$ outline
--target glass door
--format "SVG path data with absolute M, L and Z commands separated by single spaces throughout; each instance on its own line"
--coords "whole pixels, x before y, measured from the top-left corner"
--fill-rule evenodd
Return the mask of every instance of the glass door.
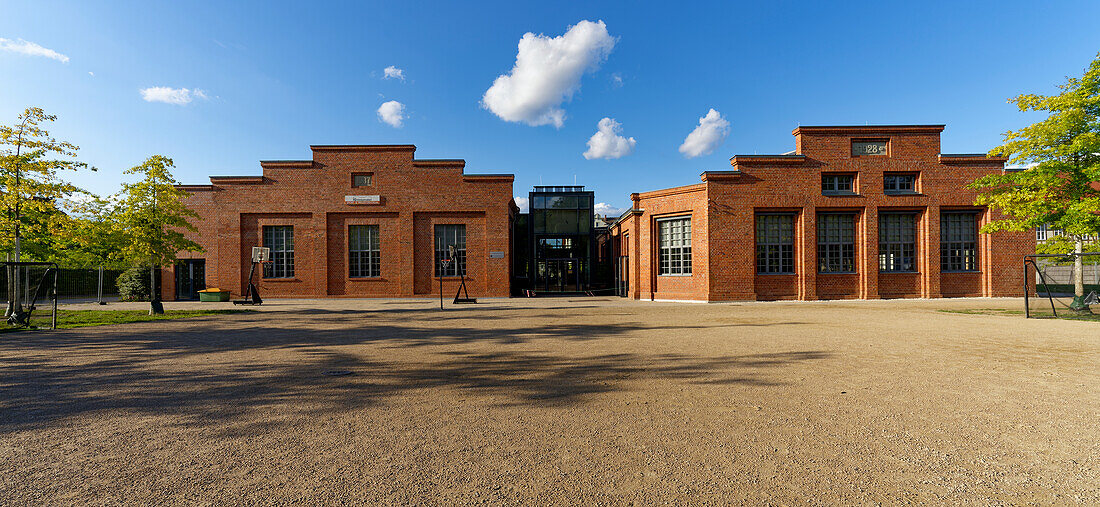
M 176 267 L 176 296 L 177 300 L 193 300 L 198 299 L 198 291 L 205 289 L 205 259 L 186 259 L 181 261 Z
M 579 276 L 580 272 L 578 259 L 572 258 L 570 259 L 548 259 L 540 263 L 538 288 L 548 292 L 579 292 Z

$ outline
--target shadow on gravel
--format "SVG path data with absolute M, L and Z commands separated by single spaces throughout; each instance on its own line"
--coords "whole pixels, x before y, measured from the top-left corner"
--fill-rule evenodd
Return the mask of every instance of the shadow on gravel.
M 474 343 L 513 344 L 537 339 L 594 340 L 637 332 L 736 326 L 732 325 L 653 327 L 631 324 L 557 324 L 499 329 L 464 327 L 432 328 L 395 318 L 362 326 L 362 315 L 341 329 L 314 329 L 316 315 L 270 315 L 244 314 L 228 319 L 105 328 L 98 333 L 73 330 L 27 334 L 0 342 L 0 432 L 15 431 L 98 411 L 120 411 L 157 414 L 172 413 L 197 426 L 225 425 L 263 410 L 263 425 L 275 426 L 302 417 L 314 417 L 372 406 L 405 391 L 421 389 L 463 389 L 508 400 L 506 404 L 559 406 L 584 403 L 587 396 L 621 390 L 626 380 L 669 379 L 699 384 L 768 386 L 777 385 L 763 377 L 765 369 L 830 358 L 831 352 L 814 351 L 704 358 L 677 355 L 613 354 L 581 357 L 508 350 L 485 352 L 425 349 L 414 361 L 384 361 L 365 356 L 385 357 L 387 348 L 450 346 Z M 372 344 L 376 347 L 354 355 L 331 347 Z M 349 373 L 329 376 L 325 372 Z

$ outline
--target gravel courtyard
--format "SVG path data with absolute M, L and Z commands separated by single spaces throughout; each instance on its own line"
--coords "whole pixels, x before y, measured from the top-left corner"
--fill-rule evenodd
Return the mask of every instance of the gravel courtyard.
M 942 313 L 939 309 L 1021 308 L 1018 300 L 980 300 L 698 304 L 635 302 L 613 298 L 499 299 L 439 312 L 436 300 L 269 301 L 255 312 L 164 322 L 0 335 L 0 504 L 205 503 L 559 504 L 682 503 L 905 502 L 1100 503 L 1100 322 L 1026 320 L 1019 316 Z M 218 308 L 218 304 L 166 304 L 170 308 Z

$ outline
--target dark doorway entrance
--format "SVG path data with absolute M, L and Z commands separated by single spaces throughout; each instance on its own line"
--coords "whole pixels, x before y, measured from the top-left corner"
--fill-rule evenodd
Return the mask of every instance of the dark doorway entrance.
M 205 289 L 205 259 L 186 259 L 180 260 L 176 267 L 176 296 L 177 300 L 194 300 L 198 299 L 198 291 Z
M 619 266 L 617 266 L 617 277 L 618 281 L 617 294 L 625 298 L 628 294 L 629 288 L 629 256 L 619 256 Z
M 579 292 L 581 286 L 580 273 L 581 275 L 580 260 L 575 258 L 565 259 L 547 259 L 539 261 L 536 280 L 536 290 L 548 292 Z

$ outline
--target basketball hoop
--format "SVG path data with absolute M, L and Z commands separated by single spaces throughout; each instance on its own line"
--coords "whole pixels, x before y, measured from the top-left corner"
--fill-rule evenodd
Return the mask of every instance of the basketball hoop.
M 256 263 L 269 262 L 270 260 L 270 248 L 266 247 L 252 247 L 252 262 Z

